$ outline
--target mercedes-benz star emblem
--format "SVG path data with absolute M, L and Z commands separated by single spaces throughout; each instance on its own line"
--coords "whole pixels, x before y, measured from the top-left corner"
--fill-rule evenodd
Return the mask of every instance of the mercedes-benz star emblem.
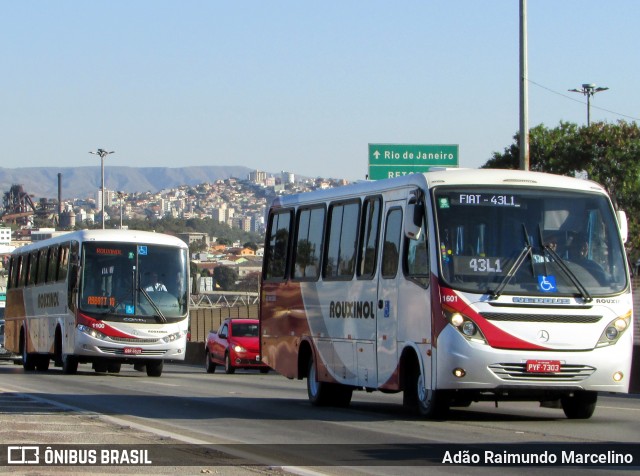
M 544 330 L 540 330 L 537 335 L 538 340 L 542 342 L 546 342 L 548 341 L 550 336 L 549 335 L 548 331 Z

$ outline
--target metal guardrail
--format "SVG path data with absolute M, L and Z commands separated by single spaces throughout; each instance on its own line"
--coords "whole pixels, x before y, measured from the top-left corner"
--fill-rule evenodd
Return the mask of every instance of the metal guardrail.
M 192 309 L 201 308 L 227 308 L 254 305 L 259 303 L 259 292 L 244 292 L 222 291 L 209 291 L 198 294 L 192 294 L 190 298 L 190 306 Z

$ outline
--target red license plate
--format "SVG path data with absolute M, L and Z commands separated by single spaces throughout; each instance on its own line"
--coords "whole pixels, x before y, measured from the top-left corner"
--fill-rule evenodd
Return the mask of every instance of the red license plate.
M 136 348 L 126 347 L 123 349 L 123 353 L 127 355 L 138 355 L 142 353 L 142 348 Z
M 551 373 L 560 372 L 561 368 L 561 362 L 556 360 L 527 360 L 526 363 L 526 371 L 533 373 Z

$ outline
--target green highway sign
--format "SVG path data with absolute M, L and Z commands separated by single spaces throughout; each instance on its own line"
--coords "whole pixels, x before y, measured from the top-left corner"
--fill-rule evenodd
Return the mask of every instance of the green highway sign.
M 369 179 L 373 180 L 396 177 L 410 174 L 427 172 L 434 167 L 458 167 L 458 145 L 421 145 L 399 144 L 369 144 Z

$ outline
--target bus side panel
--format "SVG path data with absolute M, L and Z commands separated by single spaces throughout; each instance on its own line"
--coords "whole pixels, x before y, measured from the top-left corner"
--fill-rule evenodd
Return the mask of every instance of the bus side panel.
M 260 311 L 261 329 L 261 354 L 264 362 L 279 373 L 289 378 L 298 378 L 298 354 L 302 337 L 310 335 L 309 325 L 306 314 L 299 283 L 283 282 L 264 282 L 262 286 Z
M 25 321 L 25 310 L 23 293 L 23 289 L 9 289 L 7 292 L 7 302 L 5 312 L 5 345 L 8 350 L 17 354 L 20 352 L 20 330 Z

